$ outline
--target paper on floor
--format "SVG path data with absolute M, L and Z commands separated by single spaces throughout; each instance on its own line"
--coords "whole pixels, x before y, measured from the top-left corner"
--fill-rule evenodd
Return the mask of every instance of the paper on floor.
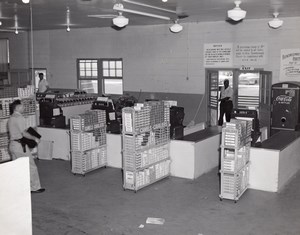
M 163 225 L 165 221 L 165 219 L 161 218 L 148 217 L 146 221 L 147 224 L 154 224 Z

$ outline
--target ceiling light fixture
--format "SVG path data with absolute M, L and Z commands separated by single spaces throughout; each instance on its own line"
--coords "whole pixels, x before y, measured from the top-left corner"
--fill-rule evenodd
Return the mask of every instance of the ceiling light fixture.
M 17 36 L 19 32 L 17 28 L 15 29 L 15 33 Z
M 178 23 L 178 20 L 175 20 L 175 23 L 169 28 L 171 32 L 176 33 L 181 32 L 183 30 L 183 26 Z
M 169 0 L 162 0 L 162 2 L 167 2 Z
M 70 32 L 70 27 L 68 25 L 66 31 L 69 32 Z
M 29 0 L 23 0 L 21 1 L 25 4 L 27 4 L 31 1 Z
M 115 10 L 119 12 L 125 12 L 139 15 L 151 17 L 160 19 L 165 20 L 169 20 L 172 18 L 168 17 L 154 14 L 138 11 L 129 9 L 125 9 L 122 4 L 116 4 L 113 6 L 113 10 Z
M 113 24 L 116 26 L 121 28 L 126 26 L 127 24 L 128 26 L 129 20 L 129 19 L 123 16 L 121 11 L 120 13 L 119 11 L 119 15 L 117 17 L 113 18 Z
M 2 21 L 0 21 L 0 27 L 2 25 Z
M 241 1 L 236 1 L 234 2 L 236 6 L 234 9 L 230 10 L 228 10 L 227 14 L 229 18 L 235 21 L 239 21 L 245 18 L 246 16 L 246 11 L 242 10 L 239 6 L 241 3 Z
M 278 17 L 279 13 L 275 12 L 274 14 L 273 12 L 274 19 L 272 19 L 272 20 L 268 22 L 268 25 L 272 28 L 276 29 L 282 26 L 283 22 L 283 20 L 280 20 Z

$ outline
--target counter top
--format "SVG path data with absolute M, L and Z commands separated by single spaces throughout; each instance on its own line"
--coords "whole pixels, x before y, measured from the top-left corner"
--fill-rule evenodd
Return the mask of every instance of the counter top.
M 259 148 L 272 149 L 281 151 L 298 138 L 300 137 L 300 132 L 296 131 L 281 131 L 273 135 L 268 139 L 262 142 L 261 146 L 257 147 Z
M 213 126 L 215 127 L 209 127 L 205 129 L 195 132 L 185 136 L 181 139 L 180 140 L 184 141 L 199 142 L 216 135 L 220 134 L 222 132 L 222 128 L 218 126 Z

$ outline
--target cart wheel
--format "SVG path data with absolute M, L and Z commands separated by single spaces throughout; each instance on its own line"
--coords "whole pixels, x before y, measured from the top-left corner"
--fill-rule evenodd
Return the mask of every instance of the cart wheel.
M 107 168 L 106 164 L 104 167 L 105 168 Z
M 126 188 L 123 187 L 123 191 L 126 191 Z
M 234 203 L 237 203 L 237 200 L 235 200 Z
M 137 190 L 134 190 L 135 193 L 137 193 Z
M 223 198 L 220 198 L 220 201 L 223 201 Z

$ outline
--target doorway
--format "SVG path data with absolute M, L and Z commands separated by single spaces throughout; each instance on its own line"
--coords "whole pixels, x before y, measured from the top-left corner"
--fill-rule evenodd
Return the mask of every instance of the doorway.
M 233 104 L 235 109 L 246 109 L 257 110 L 260 122 L 260 126 L 267 126 L 269 131 L 270 125 L 270 100 L 272 80 L 272 73 L 267 71 L 254 70 L 248 71 L 233 69 L 206 69 L 206 94 L 208 107 L 207 118 L 207 122 L 208 126 L 214 126 L 218 125 L 219 109 L 219 105 L 218 99 L 220 96 L 220 90 L 225 79 L 229 79 L 229 84 L 232 88 L 234 92 Z

